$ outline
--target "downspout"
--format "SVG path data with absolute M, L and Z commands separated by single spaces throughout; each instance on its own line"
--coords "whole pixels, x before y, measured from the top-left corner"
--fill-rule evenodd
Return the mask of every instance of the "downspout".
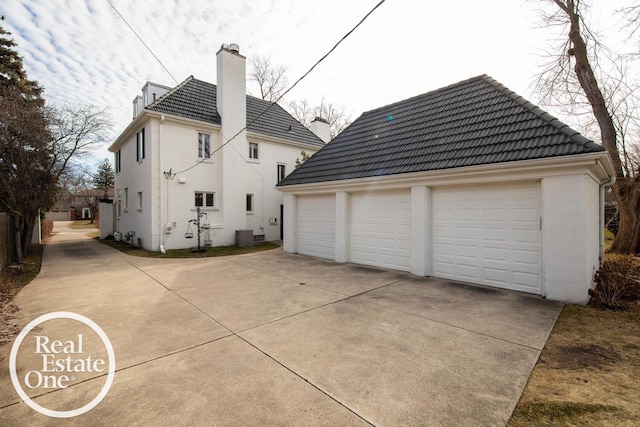
M 604 258 L 604 205 L 604 188 L 613 184 L 616 180 L 616 176 L 608 174 L 605 167 L 601 163 L 599 159 L 596 162 L 608 176 L 608 180 L 604 182 L 599 185 L 599 223 L 602 228 L 599 238 L 599 251 L 601 263 L 603 262 Z
M 164 245 L 165 237 L 165 233 L 163 217 L 162 200 L 162 187 L 160 184 L 159 193 L 159 199 L 160 219 L 159 223 L 160 233 L 160 252 L 164 254 L 166 251 Z M 165 116 L 161 114 L 160 118 L 159 141 L 158 145 L 159 165 L 159 169 L 160 173 L 164 176 L 163 167 L 162 147 L 163 135 L 163 125 L 165 120 Z M 166 188 L 167 196 L 166 198 L 168 204 L 168 178 L 165 179 L 167 183 Z M 163 177 L 159 177 L 160 181 Z

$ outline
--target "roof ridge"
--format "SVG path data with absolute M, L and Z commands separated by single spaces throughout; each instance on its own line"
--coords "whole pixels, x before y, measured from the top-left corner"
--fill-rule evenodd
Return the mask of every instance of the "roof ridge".
M 470 82 L 483 79 L 485 77 L 490 77 L 485 74 L 484 74 L 462 80 L 458 82 L 450 84 L 446 86 L 436 89 L 417 95 L 398 101 L 387 104 L 386 105 L 369 110 L 363 112 L 362 115 L 371 113 L 380 110 L 386 109 L 392 106 L 405 103 L 413 100 L 419 98 L 436 94 L 445 91 L 454 87 L 469 83 Z
M 145 109 L 148 108 L 154 107 L 181 88 L 183 87 L 192 80 L 195 80 L 193 75 L 188 76 L 183 82 L 180 83 L 164 94 L 159 98 L 155 101 L 145 107 Z
M 554 116 L 543 110 L 538 106 L 525 99 L 488 75 L 484 75 L 482 80 L 494 87 L 497 91 L 506 96 L 514 102 L 526 109 L 547 124 L 552 126 L 575 142 L 583 146 L 591 144 L 599 145 L 592 140 L 586 137 L 571 127 Z

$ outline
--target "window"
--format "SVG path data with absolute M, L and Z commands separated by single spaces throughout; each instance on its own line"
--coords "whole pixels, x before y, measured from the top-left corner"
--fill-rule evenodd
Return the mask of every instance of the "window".
M 198 133 L 198 158 L 210 158 L 210 135 L 203 133 Z
M 249 212 L 253 212 L 253 194 L 247 194 L 246 197 L 246 211 Z
M 140 211 L 142 210 L 142 192 L 138 192 L 137 195 L 138 202 L 137 205 L 137 210 Z
M 195 192 L 195 207 L 215 207 L 215 192 Z
M 279 182 L 283 180 L 285 178 L 286 174 L 286 169 L 284 164 L 278 164 L 277 167 L 277 181 Z
M 258 150 L 258 145 L 259 144 L 250 142 L 249 145 L 249 158 L 252 159 L 259 159 Z
M 121 193 L 121 191 L 119 188 L 117 191 L 117 218 L 120 218 L 122 213 Z
M 125 188 L 124 191 L 124 211 L 126 212 L 128 209 L 128 188 Z
M 143 128 L 142 130 L 137 133 L 136 140 L 136 161 L 140 161 L 145 158 L 145 129 Z
M 120 173 L 121 169 L 121 152 L 119 149 L 115 154 L 115 158 L 114 162 L 115 164 L 115 173 Z

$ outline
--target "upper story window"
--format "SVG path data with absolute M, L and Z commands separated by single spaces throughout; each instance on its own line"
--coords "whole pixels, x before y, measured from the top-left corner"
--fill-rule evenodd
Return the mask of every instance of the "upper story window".
M 277 181 L 279 182 L 283 180 L 285 178 L 286 174 L 286 166 L 283 164 L 278 164 L 277 167 Z
M 210 148 L 210 135 L 203 133 L 198 133 L 198 158 L 210 158 L 211 153 Z
M 255 159 L 255 160 L 259 159 L 259 155 L 258 144 L 256 143 L 250 142 L 249 145 L 249 159 Z
M 121 169 L 121 151 L 119 150 L 115 153 L 114 157 L 115 157 L 114 161 L 115 165 L 115 172 L 116 174 L 120 173 Z
M 136 134 L 136 161 L 140 161 L 145 158 L 145 130 L 144 128 Z

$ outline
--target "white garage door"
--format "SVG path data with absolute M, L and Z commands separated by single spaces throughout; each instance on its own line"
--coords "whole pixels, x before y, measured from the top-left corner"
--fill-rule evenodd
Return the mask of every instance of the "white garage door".
M 351 233 L 350 237 L 351 247 L 350 254 L 352 262 L 357 263 L 409 271 L 411 267 L 411 197 L 409 191 L 403 192 L 384 192 L 357 194 L 351 194 Z
M 433 211 L 433 276 L 441 277 L 533 293 L 541 294 L 541 279 L 540 184 L 536 183 L 485 185 L 449 188 L 434 188 L 432 201 Z
M 329 195 L 325 196 L 301 196 L 297 198 L 297 253 L 325 258 L 335 259 L 335 216 L 336 212 L 335 203 L 335 195 Z

